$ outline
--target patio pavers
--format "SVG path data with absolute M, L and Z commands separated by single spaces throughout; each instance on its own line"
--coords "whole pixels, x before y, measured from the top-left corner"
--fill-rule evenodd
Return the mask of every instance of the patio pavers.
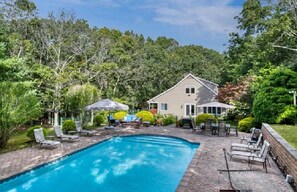
M 226 169 L 224 154 L 222 148 L 230 149 L 231 143 L 240 141 L 240 136 L 246 133 L 239 133 L 238 137 L 232 136 L 228 137 L 207 135 L 202 135 L 198 132 L 194 133 L 189 129 L 176 128 L 172 125 L 167 127 L 145 127 L 140 129 L 126 128 L 118 128 L 114 130 L 106 130 L 100 129 L 97 135 L 90 137 L 80 137 L 80 141 L 71 143 L 63 142 L 61 146 L 55 149 L 41 149 L 36 146 L 31 147 L 7 153 L 0 155 L 0 179 L 4 179 L 37 166 L 54 160 L 83 148 L 107 139 L 113 136 L 136 134 L 153 134 L 173 136 L 182 138 L 194 142 L 199 142 L 201 145 L 191 162 L 176 191 L 187 191 L 191 192 L 208 191 L 219 191 L 219 189 L 231 189 L 229 183 L 225 174 L 221 174 L 216 170 L 221 169 Z M 259 172 L 253 172 L 247 171 L 232 174 L 232 179 L 235 184 L 239 183 L 238 187 L 253 187 L 253 191 L 293 191 L 291 187 L 285 181 L 285 179 L 273 161 L 270 160 L 271 167 L 268 167 L 268 173 L 263 173 L 264 170 L 261 164 L 257 165 L 252 165 L 252 168 L 262 170 Z M 229 163 L 231 169 L 238 169 L 249 170 L 248 164 L 245 159 L 235 159 Z

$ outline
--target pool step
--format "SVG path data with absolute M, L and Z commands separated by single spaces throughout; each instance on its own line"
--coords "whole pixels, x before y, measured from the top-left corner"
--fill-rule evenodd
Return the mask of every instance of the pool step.
M 160 137 L 125 137 L 124 141 L 125 140 L 131 142 L 144 143 L 151 144 L 168 145 L 173 146 L 186 147 L 185 143 L 181 142 L 183 141 L 176 140 L 172 138 Z

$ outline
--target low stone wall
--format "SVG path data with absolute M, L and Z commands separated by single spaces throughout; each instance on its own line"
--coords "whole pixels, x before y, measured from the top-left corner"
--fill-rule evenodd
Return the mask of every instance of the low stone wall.
M 264 139 L 268 141 L 271 145 L 272 149 L 271 148 L 273 155 L 277 158 L 277 162 L 281 167 L 285 173 L 291 175 L 293 178 L 295 187 L 297 187 L 297 151 L 286 141 L 275 131 L 269 125 L 263 122 L 262 127 L 262 131 Z

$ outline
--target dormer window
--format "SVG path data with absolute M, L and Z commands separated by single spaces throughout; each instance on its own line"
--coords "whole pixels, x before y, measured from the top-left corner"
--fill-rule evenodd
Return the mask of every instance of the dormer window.
M 195 86 L 186 86 L 185 92 L 187 93 L 185 94 L 195 94 Z

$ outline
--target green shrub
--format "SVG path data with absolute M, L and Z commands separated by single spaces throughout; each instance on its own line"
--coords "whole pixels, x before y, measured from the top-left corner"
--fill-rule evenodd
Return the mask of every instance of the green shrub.
M 205 122 L 209 119 L 216 120 L 216 117 L 214 115 L 205 113 L 203 114 L 201 114 L 196 117 L 196 125 L 200 125 L 200 124 Z
M 241 131 L 245 132 L 249 132 L 250 129 L 255 126 L 255 121 L 253 117 L 247 117 L 239 121 L 238 125 L 238 129 Z
M 94 123 L 96 126 L 100 126 L 104 121 L 104 116 L 103 115 L 97 114 L 94 118 Z
M 174 115 L 170 114 L 168 115 L 164 115 L 164 118 L 162 120 L 162 125 L 165 126 L 176 123 L 176 117 Z
M 142 118 L 142 122 L 147 121 L 151 123 L 152 124 L 156 123 L 155 122 L 155 121 L 154 117 L 152 113 L 148 111 L 141 111 L 139 112 L 135 115 L 139 118 Z
M 35 126 L 34 126 L 27 129 L 26 132 L 27 138 L 28 136 L 31 140 L 35 140 L 34 132 L 34 128 L 35 129 L 43 128 L 39 125 Z M 44 136 L 46 136 L 46 132 L 44 128 L 43 129 Z
M 115 113 L 113 118 L 117 120 L 122 120 L 127 114 L 127 112 L 125 111 L 120 111 Z
M 253 106 L 252 108 L 254 117 L 256 122 L 274 124 L 281 113 L 282 114 L 284 112 L 286 107 L 292 103 L 292 95 L 289 91 L 296 87 L 297 77 L 297 73 L 289 68 L 285 68 L 281 66 L 271 70 L 269 70 L 270 74 L 263 77 L 263 80 L 258 82 L 258 86 L 255 86 L 255 93 L 253 102 Z
M 76 126 L 74 121 L 72 120 L 68 120 L 64 121 L 62 125 L 62 129 L 64 133 L 68 133 L 70 131 L 75 131 L 76 130 Z
M 276 123 L 282 124 L 286 124 L 291 125 L 297 124 L 297 108 L 293 106 L 287 106 L 286 108 L 285 106 L 285 111 L 278 116 L 276 120 Z

